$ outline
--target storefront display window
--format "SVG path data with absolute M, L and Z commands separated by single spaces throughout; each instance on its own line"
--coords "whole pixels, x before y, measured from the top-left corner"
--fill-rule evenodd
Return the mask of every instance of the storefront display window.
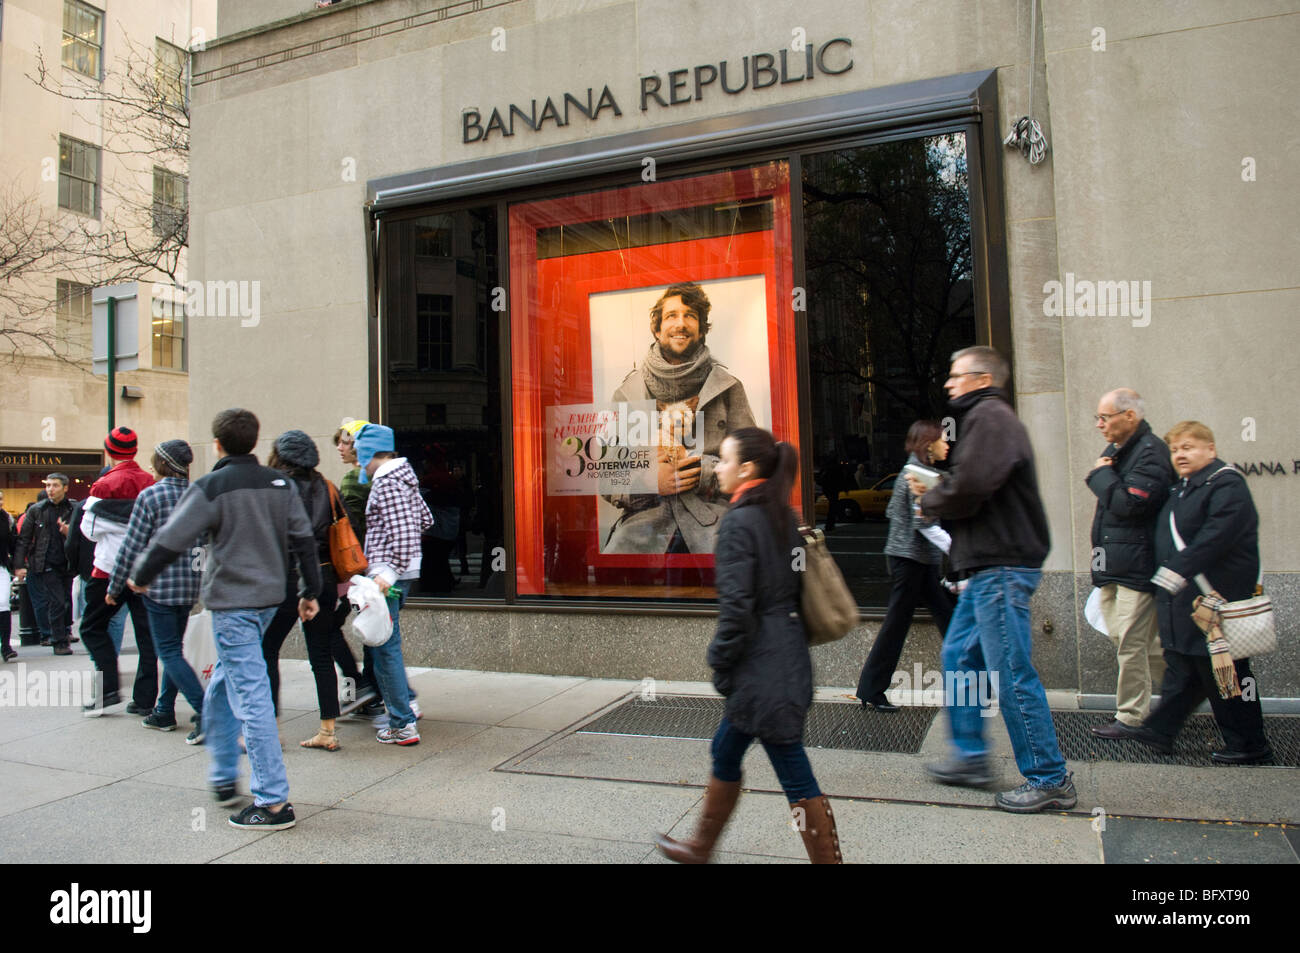
M 504 597 L 506 565 L 502 521 L 501 465 L 503 460 L 499 335 L 483 333 L 495 288 L 499 287 L 497 206 L 486 206 L 392 222 L 382 230 L 385 293 L 380 301 L 384 332 L 382 350 L 387 371 L 383 420 L 395 430 L 398 452 L 408 458 L 420 482 L 420 492 L 435 518 L 434 527 L 423 535 L 421 573 L 411 595 L 497 599 Z
M 712 471 L 726 433 L 749 425 L 771 429 L 779 438 L 797 442 L 797 402 L 788 164 L 773 162 L 743 169 L 513 205 L 509 213 L 517 581 L 519 595 L 603 598 L 711 599 L 714 538 L 727 504 Z
M 830 530 L 830 548 L 862 607 L 885 606 L 891 582 L 883 551 L 889 528 L 885 515 L 896 475 L 908 458 L 903 445 L 911 422 L 924 417 L 942 421 L 948 412 L 944 388 L 951 352 L 976 342 L 969 185 L 965 134 L 959 132 L 801 155 L 805 280 L 809 289 L 808 312 L 812 433 L 809 440 L 817 485 L 814 512 L 819 523 Z M 828 497 L 837 495 L 834 515 Z
M 996 178 L 975 189 L 986 160 L 977 125 L 961 122 L 909 136 L 847 133 L 718 162 L 664 163 L 637 182 L 624 170 L 533 180 L 493 160 L 403 177 L 376 191 L 386 204 L 420 192 L 429 197 L 378 214 L 379 412 L 395 427 L 443 527 L 460 526 L 453 538 L 428 543 L 418 595 L 560 604 L 704 607 L 714 599 L 714 542 L 727 503 L 712 473 L 724 436 L 744 426 L 766 427 L 801 450 L 801 474 L 789 503 L 807 522 L 821 526 L 858 602 L 867 611 L 887 604 L 886 512 L 912 421 L 948 415 L 943 385 L 951 352 L 977 342 L 1009 347 L 1003 262 L 989 236 L 1000 227 L 1000 209 L 985 194 Z M 534 157 L 544 177 L 585 157 L 562 150 Z M 794 116 L 771 114 L 793 137 L 802 134 Z

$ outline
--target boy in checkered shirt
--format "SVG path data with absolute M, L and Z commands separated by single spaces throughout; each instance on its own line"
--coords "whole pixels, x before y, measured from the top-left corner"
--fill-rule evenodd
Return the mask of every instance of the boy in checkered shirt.
M 365 555 L 369 564 L 367 572 L 386 594 L 393 627 L 389 641 L 372 649 L 378 687 L 389 712 L 389 725 L 377 732 L 377 742 L 410 746 L 420 741 L 415 714 L 412 710 L 401 645 L 399 615 L 410 580 L 418 579 L 420 573 L 422 533 L 433 525 L 432 516 L 419 493 L 417 477 L 406 459 L 395 455 L 395 436 L 391 428 L 369 423 L 356 434 L 355 447 L 361 472 L 360 483 L 372 485 L 366 505 Z
M 189 744 L 201 744 L 204 736 L 201 724 L 204 686 L 183 654 L 183 641 L 190 612 L 198 597 L 201 578 L 199 565 L 202 540 L 196 538 L 189 552 L 181 554 L 162 570 L 146 595 L 141 596 L 149 620 L 150 630 L 165 677 L 155 707 L 142 722 L 143 727 L 169 732 L 176 728 L 175 703 L 178 692 L 183 694 L 195 713 L 194 727 L 186 739 Z M 176 438 L 156 445 L 151 465 L 159 478 L 138 496 L 108 584 L 105 602 L 112 607 L 128 598 L 127 579 L 133 564 L 168 520 L 189 484 L 188 471 L 194 455 L 188 442 Z

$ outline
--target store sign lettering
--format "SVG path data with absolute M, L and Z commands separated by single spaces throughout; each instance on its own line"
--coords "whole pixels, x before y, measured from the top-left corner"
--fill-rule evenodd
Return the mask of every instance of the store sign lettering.
M 47 467 L 70 466 L 98 466 L 102 461 L 101 455 L 93 453 L 71 454 L 57 454 L 34 452 L 12 452 L 10 453 L 0 453 L 0 466 L 11 467 Z
M 711 94 L 739 95 L 749 89 L 756 90 L 814 80 L 818 73 L 835 76 L 849 71 L 854 65 L 851 39 L 839 37 L 818 45 L 810 41 L 799 50 L 782 49 L 775 53 L 761 52 L 714 64 L 701 65 L 640 77 L 639 107 L 644 113 L 653 107 L 669 108 L 703 100 Z M 507 139 L 523 131 L 540 132 L 551 122 L 557 129 L 569 125 L 578 114 L 594 121 L 607 109 L 617 118 L 623 114 L 608 84 L 596 95 L 594 87 L 588 87 L 584 95 L 565 92 L 560 98 L 531 99 L 526 107 L 515 103 L 490 110 L 485 121 L 483 111 L 471 107 L 462 111 L 462 143 L 488 142 L 494 135 Z
M 1243 463 L 1233 462 L 1232 466 L 1244 475 L 1250 476 L 1267 475 L 1287 475 L 1285 463 L 1281 461 L 1260 461 Z M 1300 459 L 1292 459 L 1292 473 L 1300 476 Z
M 563 94 L 563 115 L 551 97 L 547 97 L 539 113 L 537 100 L 533 99 L 527 111 L 513 103 L 508 107 L 505 116 L 497 109 L 493 107 L 485 127 L 480 111 L 467 109 L 462 116 L 463 143 L 487 141 L 494 131 L 506 138 L 516 134 L 516 119 L 522 127 L 534 131 L 540 131 L 549 119 L 558 127 L 567 126 L 571 120 L 571 109 L 591 119 L 598 119 L 602 110 L 611 109 L 617 118 L 622 112 L 607 84 L 602 90 L 598 99 L 593 103 L 593 88 L 589 87 L 586 92 L 585 103 L 570 93 Z

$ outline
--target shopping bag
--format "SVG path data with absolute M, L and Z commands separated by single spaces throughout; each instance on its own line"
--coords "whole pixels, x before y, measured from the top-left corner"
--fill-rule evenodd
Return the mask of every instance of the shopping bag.
M 1090 592 L 1085 604 L 1084 611 L 1085 619 L 1092 628 L 1103 635 L 1108 635 L 1108 631 L 1103 613 L 1101 609 L 1101 589 L 1095 586 Z
M 388 641 L 392 632 L 392 621 L 385 596 L 374 580 L 364 576 L 353 575 L 348 593 L 348 600 L 357 611 L 352 620 L 353 631 L 361 638 L 364 644 L 374 647 L 382 645 Z
M 204 610 L 189 617 L 183 641 L 183 655 L 197 675 L 205 692 L 212 677 L 217 660 L 212 614 L 210 610 Z

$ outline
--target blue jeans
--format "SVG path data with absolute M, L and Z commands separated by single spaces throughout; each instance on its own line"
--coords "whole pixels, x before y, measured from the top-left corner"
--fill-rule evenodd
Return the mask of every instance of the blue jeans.
M 999 707 L 1010 738 L 1019 770 L 1033 787 L 1052 787 L 1065 783 L 1066 769 L 1043 687 L 1032 664 L 1029 600 L 1041 580 L 1041 570 L 1009 567 L 998 567 L 975 572 L 959 599 L 944 640 L 941 654 L 946 686 L 953 686 L 953 673 L 996 672 Z M 946 698 L 954 746 L 960 759 L 983 758 L 987 749 L 982 732 L 984 718 L 971 691 L 956 691 Z
M 395 730 L 410 724 L 416 720 L 410 706 L 410 695 L 402 653 L 399 618 L 401 606 L 404 602 L 406 582 L 398 580 L 389 591 L 397 593 L 397 598 L 387 600 L 393 624 L 392 635 L 383 645 L 371 647 L 374 672 L 380 693 L 388 710 L 390 727 Z
M 202 716 L 203 700 L 203 688 L 196 674 L 183 655 L 183 641 L 191 607 L 187 605 L 164 605 L 144 596 L 143 600 L 149 618 L 150 628 L 158 658 L 162 663 L 164 672 L 163 685 L 154 711 L 161 716 L 174 716 L 176 698 L 179 690 L 198 715 Z
M 110 621 L 108 631 L 116 652 L 120 658 L 126 620 L 128 614 L 126 604 L 122 603 Z M 77 589 L 78 618 L 84 617 L 86 608 L 86 600 L 85 587 L 84 583 Z M 172 697 L 174 700 L 175 692 L 173 687 Z
M 272 606 L 258 609 L 213 610 L 213 624 L 218 660 L 203 701 L 203 725 L 210 757 L 209 780 L 214 786 L 232 784 L 237 780 L 239 769 L 238 739 L 242 729 L 250 765 L 250 789 L 258 806 L 279 804 L 288 801 L 289 789 L 272 703 L 269 680 L 261 646 L 262 635 L 278 607 Z
M 772 764 L 788 800 L 792 804 L 801 800 L 818 797 L 821 793 L 802 744 L 776 745 L 762 740 L 763 746 Z M 724 715 L 711 744 L 714 777 L 726 782 L 737 782 L 741 780 L 741 762 L 754 737 L 737 730 Z

